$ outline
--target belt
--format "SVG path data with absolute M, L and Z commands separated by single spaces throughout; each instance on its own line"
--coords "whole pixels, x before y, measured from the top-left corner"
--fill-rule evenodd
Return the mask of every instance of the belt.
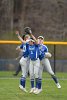
M 37 59 L 39 58 L 35 59 L 30 59 L 33 61 L 39 60 Z

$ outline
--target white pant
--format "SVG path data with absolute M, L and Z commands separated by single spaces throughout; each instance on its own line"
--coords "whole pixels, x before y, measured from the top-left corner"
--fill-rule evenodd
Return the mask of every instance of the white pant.
M 30 79 L 38 78 L 39 77 L 39 73 L 40 61 L 39 59 L 38 59 L 34 61 L 30 60 L 29 70 L 30 74 Z
M 27 62 L 28 62 L 28 58 L 27 57 L 25 58 L 23 56 L 20 60 L 20 63 L 22 72 L 22 76 L 26 78 L 27 74 L 27 69 L 28 71 L 29 66 Z
M 46 71 L 51 75 L 54 75 L 54 73 L 51 67 L 50 62 L 48 58 L 44 58 L 41 62 L 40 60 L 40 65 L 39 74 L 39 78 L 42 78 L 43 67 L 45 67 Z

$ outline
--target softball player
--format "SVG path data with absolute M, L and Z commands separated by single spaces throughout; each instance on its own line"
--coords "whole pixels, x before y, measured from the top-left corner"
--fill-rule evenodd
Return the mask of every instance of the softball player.
M 55 82 L 57 86 L 57 88 L 61 88 L 60 84 L 59 84 L 58 80 L 53 71 L 50 64 L 49 59 L 45 57 L 47 53 L 47 57 L 51 57 L 51 55 L 52 54 L 48 53 L 48 49 L 44 44 L 43 46 L 44 38 L 41 36 L 39 36 L 37 41 L 36 39 L 33 35 L 33 34 L 30 33 L 32 37 L 37 43 L 37 44 L 41 44 L 39 46 L 40 54 L 39 59 L 40 57 L 40 63 L 41 65 L 39 71 L 39 86 L 38 84 L 39 88 L 38 91 L 34 92 L 37 94 L 41 92 L 43 90 L 41 88 L 42 76 L 43 67 L 41 66 L 44 66 L 46 70 L 51 76 Z
M 22 76 L 20 80 L 20 83 L 19 88 L 26 92 L 28 91 L 25 89 L 26 80 L 27 72 L 28 63 L 27 65 L 28 60 L 29 62 L 28 56 L 29 52 L 28 54 L 28 45 L 27 40 L 31 37 L 28 35 L 26 35 L 24 41 L 20 36 L 18 30 L 16 33 L 19 39 L 22 43 L 22 46 L 21 44 L 20 49 L 23 49 L 23 55 L 21 59 L 20 58 L 20 63 L 22 72 Z
M 31 88 L 30 93 L 33 93 L 35 89 L 34 87 L 34 78 L 35 80 L 36 87 L 35 85 L 35 87 L 38 88 L 37 85 L 38 87 L 38 83 L 39 71 L 40 64 L 39 55 L 39 50 L 38 45 L 37 45 L 33 42 L 36 42 L 32 39 L 30 39 L 29 42 L 29 48 L 28 46 L 30 60 L 29 70 L 30 74 Z
M 44 66 L 46 70 L 51 76 L 55 82 L 57 86 L 57 88 L 61 88 L 61 87 L 56 76 L 55 75 L 52 69 L 48 58 L 45 57 L 45 55 L 48 51 L 48 49 L 44 44 L 43 46 L 44 38 L 41 36 L 39 36 L 38 39 L 40 46 L 39 48 L 40 52 L 40 57 L 39 57 L 41 62 L 41 66 Z M 39 76 L 41 79 L 42 75 L 42 72 L 39 72 Z M 40 69 L 40 71 L 41 71 L 41 70 Z M 41 75 L 40 76 L 40 74 L 41 74 Z
M 17 46 L 16 50 L 18 50 L 20 52 L 18 58 L 17 56 L 16 60 L 20 60 L 23 55 L 23 50 L 19 48 L 21 47 L 19 46 Z M 17 76 L 20 71 L 21 71 L 21 66 L 19 62 L 19 65 L 15 73 L 15 74 L 12 75 Z M 25 33 L 22 37 L 23 41 L 25 38 L 26 42 L 30 36 L 29 35 L 25 35 Z M 27 74 L 29 77 L 29 68 L 27 66 Z M 27 65 L 29 65 L 29 61 L 28 60 Z
M 23 50 L 19 48 L 21 47 L 20 46 L 16 46 L 18 47 L 15 49 L 19 51 L 19 55 L 16 59 L 16 60 L 20 60 L 23 54 Z M 17 76 L 21 70 L 21 66 L 19 62 L 19 65 L 16 71 L 16 72 L 12 75 Z

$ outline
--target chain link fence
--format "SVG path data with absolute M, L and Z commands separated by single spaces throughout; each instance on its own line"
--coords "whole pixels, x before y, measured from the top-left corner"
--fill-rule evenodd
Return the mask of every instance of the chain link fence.
M 0 59 L 0 71 L 13 71 L 17 69 L 19 62 L 19 61 L 12 59 Z M 67 72 L 67 60 L 56 60 L 56 69 L 55 67 L 56 72 Z M 54 70 L 54 61 L 52 60 L 50 60 L 51 65 L 53 70 Z M 45 69 L 44 70 L 45 72 Z

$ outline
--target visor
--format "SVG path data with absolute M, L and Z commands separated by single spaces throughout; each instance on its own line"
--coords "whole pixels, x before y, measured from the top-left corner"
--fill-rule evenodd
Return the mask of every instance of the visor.
M 28 42 L 33 41 L 31 42 L 36 42 L 32 39 L 29 39 Z
M 30 35 L 26 34 L 28 35 L 25 35 L 25 38 L 28 38 L 26 37 L 30 38 Z
M 38 39 L 40 39 L 40 38 L 44 40 L 44 37 L 43 36 L 39 36 Z

